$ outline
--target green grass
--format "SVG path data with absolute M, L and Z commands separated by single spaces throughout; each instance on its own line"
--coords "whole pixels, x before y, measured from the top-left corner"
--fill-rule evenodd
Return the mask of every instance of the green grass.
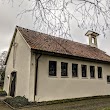
M 101 109 L 104 110 L 110 110 L 110 108 L 103 108 L 105 109 Z
M 3 91 L 3 87 L 0 87 L 0 91 Z
M 96 96 L 98 97 L 94 96 L 96 97 L 87 97 L 83 98 L 69 99 L 59 100 L 51 101 L 36 103 L 32 105 L 28 105 L 29 107 L 30 108 L 25 107 L 27 108 L 24 107 L 20 110 L 110 110 L 110 96 Z

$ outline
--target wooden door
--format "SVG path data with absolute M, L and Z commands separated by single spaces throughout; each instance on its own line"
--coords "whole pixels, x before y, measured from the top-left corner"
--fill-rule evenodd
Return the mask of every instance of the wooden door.
M 16 72 L 12 72 L 14 73 L 11 73 L 11 81 L 10 92 L 10 96 L 14 97 L 15 95 L 16 83 Z

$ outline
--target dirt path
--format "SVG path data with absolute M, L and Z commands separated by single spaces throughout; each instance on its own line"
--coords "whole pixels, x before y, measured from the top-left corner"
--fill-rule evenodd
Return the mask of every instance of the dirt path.
M 65 103 L 61 104 L 47 105 L 43 106 L 39 106 L 27 108 L 19 109 L 22 110 L 103 110 L 103 108 L 105 108 L 110 107 L 110 98 L 104 98 L 102 99 L 96 99 L 86 100 L 74 102 Z
M 2 102 L 0 100 L 0 110 L 12 110 L 12 109 Z

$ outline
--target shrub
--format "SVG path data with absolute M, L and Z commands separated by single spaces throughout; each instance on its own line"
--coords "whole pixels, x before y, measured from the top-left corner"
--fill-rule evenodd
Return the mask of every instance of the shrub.
M 6 91 L 0 91 L 0 96 L 7 96 L 7 95 Z
M 19 96 L 12 98 L 8 98 L 4 100 L 6 102 L 12 106 L 15 107 L 21 107 L 25 106 L 29 104 L 28 99 L 27 99 L 24 97 Z
M 0 80 L 0 87 L 3 87 L 4 81 L 2 80 Z

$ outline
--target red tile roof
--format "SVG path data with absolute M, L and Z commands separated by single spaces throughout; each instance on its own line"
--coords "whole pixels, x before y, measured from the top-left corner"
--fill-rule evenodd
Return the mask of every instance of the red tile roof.
M 80 57 L 91 59 L 97 60 L 101 61 L 110 62 L 110 56 L 109 56 L 103 51 L 95 47 L 92 47 L 88 45 L 83 44 L 69 40 L 60 38 L 58 37 L 53 37 L 53 36 L 38 32 L 27 29 L 21 27 L 17 27 L 17 28 L 25 39 L 26 41 L 32 49 L 44 51 L 57 53 L 66 55 L 70 55 Z

